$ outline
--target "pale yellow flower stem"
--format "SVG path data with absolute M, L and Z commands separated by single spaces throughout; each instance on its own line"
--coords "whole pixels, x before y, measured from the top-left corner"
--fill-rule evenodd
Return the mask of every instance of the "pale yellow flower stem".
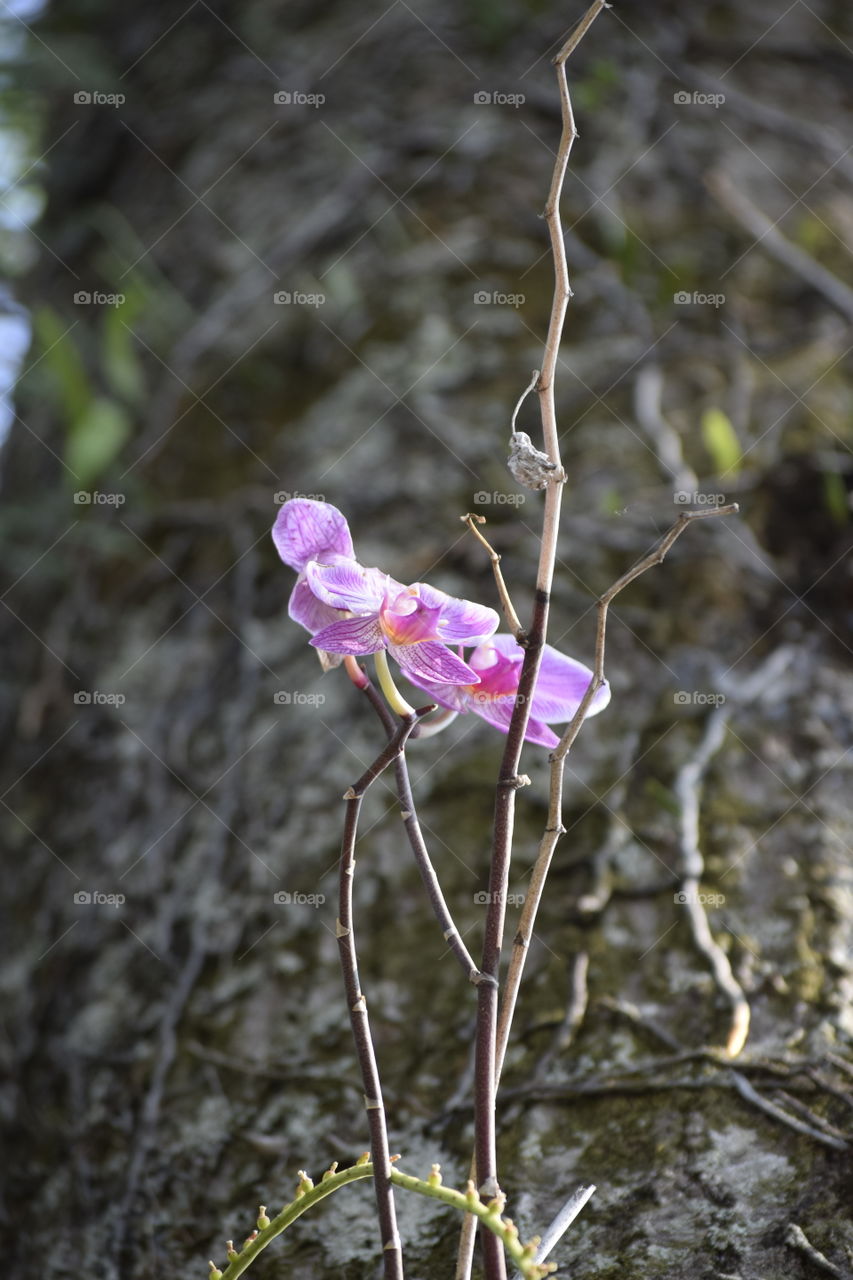
M 392 678 L 388 664 L 386 651 L 382 649 L 375 653 L 375 663 L 378 680 L 381 688 L 392 710 L 397 714 L 403 717 L 412 717 L 415 713 L 414 708 L 409 705 L 398 691 Z

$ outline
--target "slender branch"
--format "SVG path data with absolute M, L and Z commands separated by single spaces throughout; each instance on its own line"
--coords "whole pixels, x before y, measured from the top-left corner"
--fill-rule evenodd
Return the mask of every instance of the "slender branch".
M 717 170 L 708 175 L 705 183 L 714 197 L 756 240 L 750 249 L 759 245 L 787 269 L 798 276 L 819 293 L 849 321 L 853 321 L 853 290 L 803 249 L 786 238 L 778 229 L 777 225 L 755 205 L 723 171 Z
M 662 562 L 670 548 L 687 526 L 696 520 L 735 514 L 738 509 L 736 504 L 683 512 L 651 551 L 615 582 L 599 599 L 595 660 L 592 678 L 575 715 L 551 757 L 551 769 L 548 817 L 527 891 L 515 938 L 501 1007 L 498 1040 L 497 1073 L 499 1079 L 505 1055 L 525 962 L 552 857 L 559 837 L 565 830 L 562 824 L 562 795 L 565 759 L 583 723 L 595 693 L 604 682 L 605 637 L 609 605 L 621 591 L 650 568 Z
M 397 790 L 404 826 L 432 909 L 446 942 L 470 981 L 476 985 L 483 979 L 453 920 L 442 891 L 422 834 L 410 782 L 405 752 L 401 750 L 394 760 Z M 397 731 L 397 723 L 384 701 L 365 674 L 361 671 L 361 677 L 357 682 L 374 709 L 391 739 Z M 419 722 L 413 731 L 413 736 L 420 737 L 425 726 Z
M 368 788 L 392 761 L 399 757 L 417 721 L 414 714 L 404 718 L 374 762 L 345 794 L 346 808 L 339 877 L 339 911 L 336 930 L 350 1020 L 361 1074 L 374 1162 L 374 1182 L 381 1237 L 385 1280 L 403 1280 L 402 1250 L 397 1225 L 391 1178 L 391 1167 L 386 1118 L 379 1074 L 368 1018 L 366 1000 L 359 980 L 353 918 L 353 886 L 358 820 L 363 797 Z
M 695 946 L 708 961 L 716 984 L 729 1002 L 732 1012 L 726 1051 L 732 1057 L 736 1057 L 744 1047 L 750 1027 L 750 1008 L 742 988 L 735 978 L 728 958 L 713 937 L 698 887 L 704 872 L 704 861 L 699 842 L 699 820 L 701 783 L 710 761 L 723 744 L 729 714 L 725 707 L 717 707 L 709 717 L 703 736 L 695 755 L 680 768 L 675 780 L 674 789 L 680 808 L 679 835 L 680 869 L 680 892 L 675 895 L 686 911 Z
M 556 556 L 562 489 L 565 478 L 561 463 L 554 394 L 554 377 L 567 306 L 571 293 L 559 208 L 560 197 L 571 149 L 577 135 L 565 71 L 565 61 L 605 5 L 604 0 L 596 0 L 555 58 L 561 105 L 562 132 L 545 211 L 555 272 L 555 287 L 542 367 L 537 384 L 545 452 L 552 465 L 541 484 L 545 487 L 545 504 L 532 623 L 524 639 L 525 655 L 496 790 L 489 887 L 481 970 L 498 981 L 505 920 L 505 912 L 520 757 L 546 636 L 551 587 Z M 482 1193 L 490 1197 L 498 1194 L 495 1128 L 495 1097 L 497 1082 L 497 989 L 483 983 L 478 992 L 475 1062 L 475 1143 L 476 1177 Z M 495 1238 L 482 1233 L 486 1280 L 505 1280 L 505 1258 Z M 470 1275 L 471 1245 L 463 1234 L 456 1274 Z
M 468 527 L 477 540 L 481 543 L 489 554 L 503 611 L 510 630 L 520 644 L 524 638 L 525 633 L 513 605 L 501 571 L 499 567 L 501 558 L 477 527 L 477 525 L 486 523 L 485 517 L 469 513 L 460 518 Z

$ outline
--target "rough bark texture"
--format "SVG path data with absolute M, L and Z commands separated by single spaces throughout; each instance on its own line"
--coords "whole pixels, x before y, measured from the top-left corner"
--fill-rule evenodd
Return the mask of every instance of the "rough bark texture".
M 541 357 L 552 284 L 542 209 L 560 126 L 549 51 L 581 11 L 552 3 L 455 4 L 151 3 L 135 8 L 57 2 L 29 44 L 21 91 L 43 107 L 44 247 L 19 294 L 69 334 L 33 348 L 3 462 L 3 841 L 8 857 L 4 953 L 5 1273 L 21 1278 L 191 1276 L 251 1229 L 257 1204 L 289 1200 L 298 1170 L 356 1158 L 367 1133 L 337 969 L 333 900 L 343 792 L 378 750 L 383 734 L 339 670 L 322 678 L 302 632 L 285 617 L 291 581 L 268 540 L 277 493 L 321 494 L 348 514 L 362 561 L 491 602 L 491 568 L 457 518 L 471 508 L 485 513 L 522 618 L 530 612 L 540 495 L 520 491 L 505 470 L 511 409 Z M 849 271 L 851 22 L 844 4 L 622 4 L 601 18 L 569 67 L 580 132 L 564 199 L 573 299 L 559 374 L 558 403 L 568 481 L 551 641 L 591 659 L 595 597 L 671 524 L 684 476 L 742 503 L 742 518 L 691 528 L 666 562 L 617 601 L 607 647 L 613 706 L 585 728 L 569 760 L 565 826 L 505 1076 L 508 1091 L 529 1086 L 564 1014 L 576 955 L 587 952 L 589 1004 L 580 1029 L 537 1080 L 574 1089 L 570 1098 L 510 1097 L 499 1115 L 503 1181 L 524 1234 L 542 1228 L 578 1182 L 600 1188 L 556 1255 L 576 1279 L 816 1276 L 815 1263 L 785 1241 L 794 1222 L 843 1277 L 853 1274 L 848 1154 L 787 1128 L 738 1094 L 726 1067 L 674 1053 L 724 1042 L 728 1017 L 674 899 L 678 869 L 676 775 L 698 745 L 712 699 L 727 698 L 728 730 L 701 791 L 706 892 L 726 896 L 709 918 L 753 1007 L 744 1077 L 789 1112 L 798 1100 L 841 1131 L 851 1131 L 851 606 L 849 318 L 738 223 L 705 182 L 722 172 L 793 241 L 839 278 Z M 427 912 L 391 792 L 382 783 L 366 798 L 355 890 L 362 960 L 396 1148 L 407 1171 L 425 1173 L 433 1159 L 458 1184 L 470 1153 L 470 1109 L 447 1110 L 468 1070 L 475 991 L 462 980 Z M 409 751 L 415 792 L 449 902 L 477 952 L 498 738 L 484 725 L 465 720 Z M 257 1277 L 377 1274 L 370 1186 L 357 1185 L 302 1221 L 255 1265 Z M 410 1275 L 433 1280 L 450 1276 L 457 1222 L 437 1206 L 400 1201 Z M 61 463 L 95 393 L 130 416 L 131 437 L 83 483 Z M 521 894 L 546 810 L 546 753 L 527 747 L 513 885 Z M 791 659 L 759 700 L 747 704 L 742 682 L 781 647 Z M 107 307 L 73 305 L 78 289 L 125 294 L 126 348 Z M 742 457 L 725 475 L 724 437 L 699 425 L 710 409 L 727 414 Z M 660 367 L 664 424 L 634 394 L 650 363 Z M 73 103 L 78 91 L 125 94 L 122 107 Z M 125 496 L 122 507 L 72 501 L 81 489 Z M 275 103 L 274 92 L 326 95 L 322 105 Z M 325 295 L 322 304 L 274 302 L 276 292 Z M 79 358 L 90 383 L 82 394 L 63 356 Z M 76 900 L 78 894 L 124 894 L 122 906 Z M 525 94 L 522 106 L 476 100 L 481 94 Z M 681 479 L 660 462 L 679 443 Z M 537 438 L 532 406 L 517 424 Z M 809 1062 L 819 1075 L 778 1073 Z

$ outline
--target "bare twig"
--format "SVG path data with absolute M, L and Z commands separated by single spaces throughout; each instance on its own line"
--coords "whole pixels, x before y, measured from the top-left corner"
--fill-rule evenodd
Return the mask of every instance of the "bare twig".
M 519 643 L 524 639 L 524 630 L 513 605 L 499 566 L 501 558 L 477 527 L 477 525 L 486 523 L 485 517 L 476 514 L 468 513 L 460 519 L 466 524 L 472 533 L 488 552 L 491 562 L 502 607 L 509 629 Z
M 548 819 L 526 894 L 513 948 L 500 1015 L 498 1046 L 498 1078 L 502 1067 L 526 958 L 553 853 L 560 835 L 564 833 L 561 819 L 562 809 L 562 793 L 565 759 L 582 725 L 595 693 L 604 682 L 605 637 L 609 605 L 622 590 L 648 569 L 662 562 L 671 546 L 689 524 L 699 519 L 734 514 L 738 509 L 735 503 L 725 506 L 683 512 L 651 551 L 616 581 L 599 600 L 595 661 L 592 679 L 573 719 L 552 755 Z
M 725 706 L 718 706 L 710 715 L 701 741 L 693 757 L 683 765 L 676 776 L 674 790 L 680 806 L 679 839 L 681 889 L 676 899 L 682 904 L 686 913 L 695 946 L 707 959 L 716 984 L 729 1002 L 732 1012 L 726 1050 L 733 1058 L 740 1053 L 746 1041 L 750 1024 L 750 1009 L 744 993 L 734 976 L 727 956 L 712 935 L 699 886 L 704 870 L 704 861 L 699 842 L 699 820 L 701 784 L 710 761 L 723 744 L 729 712 Z
M 791 1223 L 786 1230 L 785 1241 L 789 1246 L 796 1249 L 803 1254 L 816 1266 L 825 1272 L 839 1278 L 844 1274 L 839 1267 L 832 1263 L 819 1251 L 811 1244 L 803 1231 L 797 1224 Z
M 465 945 L 449 911 L 423 837 L 411 788 L 405 752 L 401 750 L 394 760 L 398 796 L 401 807 L 401 814 L 413 854 L 432 909 L 446 942 L 471 982 L 478 984 L 483 978 Z M 371 703 L 391 740 L 397 731 L 397 723 L 380 694 L 372 684 L 364 671 L 360 669 L 359 687 Z M 417 723 L 410 736 L 420 737 L 425 724 Z
M 713 171 L 706 179 L 707 186 L 717 200 L 756 240 L 754 247 L 760 245 L 788 270 L 797 275 L 818 292 L 849 321 L 853 321 L 853 290 L 809 254 L 786 238 L 769 218 L 721 171 Z
M 364 1089 L 364 1102 L 369 1124 L 374 1171 L 374 1182 L 381 1236 L 385 1280 L 403 1280 L 402 1248 L 398 1231 L 391 1176 L 391 1161 L 382 1091 L 368 1017 L 366 1000 L 359 980 L 353 918 L 352 897 L 358 820 L 363 797 L 369 787 L 401 752 L 417 721 L 414 715 L 402 720 L 386 746 L 369 768 L 345 793 L 346 809 L 339 878 L 339 913 L 336 931 L 352 1030 Z
M 743 1098 L 774 1119 L 799 1133 L 804 1134 L 823 1144 L 838 1150 L 848 1150 L 848 1144 L 845 1140 L 826 1133 L 810 1124 L 798 1119 L 759 1094 L 746 1078 L 740 1072 L 732 1070 L 731 1075 L 735 1087 Z

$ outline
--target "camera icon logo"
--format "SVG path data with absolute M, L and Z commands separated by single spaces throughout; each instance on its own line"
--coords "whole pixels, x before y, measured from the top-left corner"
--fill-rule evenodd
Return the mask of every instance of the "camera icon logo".
M 476 905 L 488 905 L 491 901 L 491 895 L 486 891 L 479 891 L 473 895 L 473 900 Z
M 79 890 L 75 892 L 73 896 L 73 900 L 76 905 L 90 905 L 92 901 L 92 896 L 91 892 Z
M 475 105 L 487 105 L 491 103 L 492 97 L 491 93 L 488 91 L 478 91 L 474 93 L 473 100 Z
M 276 905 L 289 905 L 292 901 L 292 896 L 290 892 L 284 891 L 278 891 L 273 893 L 273 900 Z
M 91 504 L 91 494 L 87 491 L 76 491 L 73 496 L 73 501 L 75 505 L 87 505 Z
M 76 705 L 91 705 L 92 701 L 92 695 L 90 691 L 81 691 L 74 692 L 73 699 L 73 703 Z
M 691 103 L 692 99 L 690 93 L 686 91 L 676 91 L 673 96 L 673 102 L 677 105 L 686 105 Z
M 273 96 L 273 100 L 276 105 L 290 105 L 292 101 L 292 95 L 290 91 L 276 91 Z
M 689 705 L 692 700 L 692 696 L 690 692 L 684 690 L 676 692 L 673 696 L 674 704 L 680 706 Z
M 492 303 L 492 296 L 490 292 L 485 290 L 481 290 L 474 293 L 474 303 L 480 305 Z
M 689 305 L 692 300 L 692 296 L 689 291 L 682 290 L 682 291 L 675 292 L 673 302 L 678 305 Z
M 287 305 L 291 303 L 292 299 L 292 294 L 287 291 L 279 291 L 274 294 L 274 303 L 277 305 Z
M 77 291 L 73 296 L 73 301 L 75 305 L 87 305 L 91 303 L 92 299 L 91 293 L 88 291 Z
M 92 96 L 91 92 L 85 91 L 78 91 L 74 93 L 73 98 L 74 103 L 80 105 L 87 105 L 92 103 Z

